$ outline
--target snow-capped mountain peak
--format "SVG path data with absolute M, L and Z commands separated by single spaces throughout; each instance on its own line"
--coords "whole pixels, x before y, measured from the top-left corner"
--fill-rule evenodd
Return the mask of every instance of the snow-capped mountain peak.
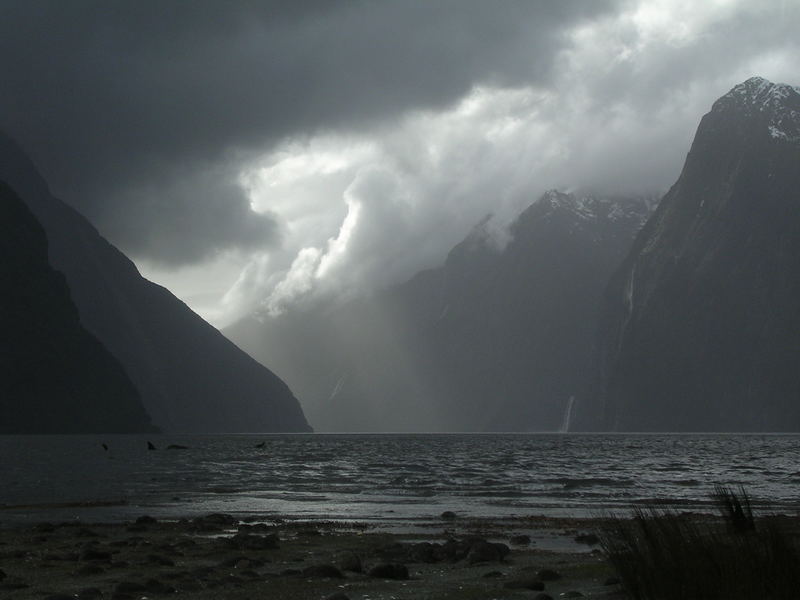
M 758 76 L 750 78 L 734 87 L 724 96 L 714 103 L 713 110 L 736 110 L 748 115 L 759 114 L 764 118 L 764 124 L 772 138 L 789 142 L 800 142 L 800 88 L 782 83 L 775 83 Z

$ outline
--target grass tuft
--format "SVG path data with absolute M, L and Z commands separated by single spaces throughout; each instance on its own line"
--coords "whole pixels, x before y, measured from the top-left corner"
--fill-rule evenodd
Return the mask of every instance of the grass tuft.
M 635 509 L 632 520 L 613 517 L 605 521 L 600 537 L 602 546 L 627 591 L 634 600 L 709 600 L 737 598 L 757 598 L 765 600 L 795 600 L 800 597 L 800 554 L 791 533 L 776 519 L 755 519 L 749 499 L 743 488 L 737 491 L 718 486 L 711 498 L 722 516 L 721 520 L 699 520 L 696 515 L 687 515 L 653 506 Z

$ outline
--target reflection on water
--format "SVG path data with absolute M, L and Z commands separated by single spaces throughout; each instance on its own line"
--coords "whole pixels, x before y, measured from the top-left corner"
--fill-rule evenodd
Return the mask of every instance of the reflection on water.
M 497 517 L 534 514 L 579 516 L 656 500 L 696 509 L 704 507 L 714 484 L 744 485 L 757 502 L 794 511 L 800 479 L 800 435 L 581 435 L 577 434 L 337 435 L 308 435 L 249 436 L 0 436 L 0 521 L 57 519 L 112 520 L 143 514 L 173 516 L 215 511 L 307 518 L 370 520 L 428 519 L 450 509 L 464 515 Z M 185 450 L 164 450 L 170 443 L 190 446 Z M 160 450 L 147 451 L 147 439 L 151 439 Z

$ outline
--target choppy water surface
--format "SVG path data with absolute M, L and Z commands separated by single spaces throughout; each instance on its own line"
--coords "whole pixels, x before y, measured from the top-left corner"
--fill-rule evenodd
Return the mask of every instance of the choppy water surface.
M 295 518 L 396 521 L 429 519 L 448 509 L 466 516 L 499 517 L 532 515 L 583 516 L 653 501 L 665 501 L 681 507 L 703 510 L 715 483 L 745 487 L 757 502 L 788 513 L 797 510 L 800 481 L 800 435 L 610 435 L 543 434 L 385 435 L 150 436 L 0 436 L 0 522 L 53 519 L 116 520 L 139 515 L 178 516 L 214 511 Z M 170 443 L 189 445 L 187 450 L 163 450 Z M 146 440 L 150 439 L 161 449 L 148 452 Z

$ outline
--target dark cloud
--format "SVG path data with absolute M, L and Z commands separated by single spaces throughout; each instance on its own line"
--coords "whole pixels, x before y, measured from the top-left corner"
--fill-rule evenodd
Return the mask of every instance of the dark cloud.
M 160 2 L 71 0 L 22 0 L 0 2 L 0 66 L 4 81 L 0 93 L 0 126 L 19 139 L 40 165 L 56 193 L 75 205 L 130 253 L 165 263 L 187 264 L 224 249 L 275 245 L 279 228 L 272 218 L 254 213 L 236 185 L 237 165 L 246 157 L 265 150 L 282 138 L 341 128 L 362 128 L 412 109 L 441 107 L 459 99 L 476 84 L 509 85 L 549 82 L 557 53 L 569 42 L 563 33 L 580 21 L 607 11 L 609 2 L 559 1 L 494 3 L 481 0 L 456 0 L 384 2 L 171 0 Z

